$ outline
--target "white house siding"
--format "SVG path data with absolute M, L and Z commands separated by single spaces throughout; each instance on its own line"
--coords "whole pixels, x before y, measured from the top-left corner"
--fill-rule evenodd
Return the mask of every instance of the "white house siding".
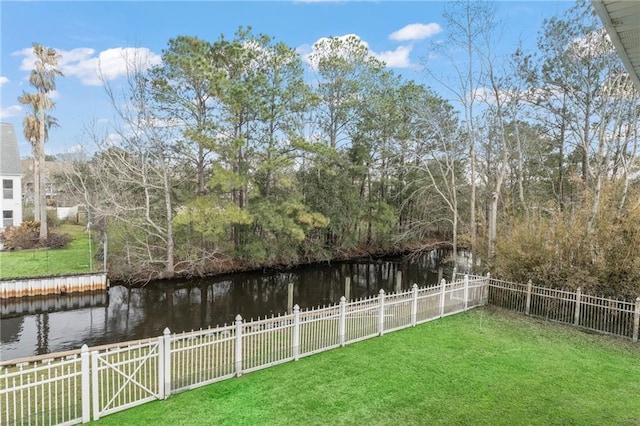
M 0 224 L 0 228 L 3 229 L 7 226 L 18 226 L 22 222 L 23 212 L 22 207 L 21 184 L 21 177 L 17 176 L 10 176 L 5 175 L 1 176 L 3 189 L 2 192 L 2 197 L 0 200 L 0 210 L 2 213 L 2 224 Z M 4 186 L 7 181 L 12 182 L 12 191 L 6 191 Z M 5 217 L 7 212 L 11 212 L 11 219 L 9 220 Z M 12 198 L 6 198 L 9 194 Z
M 18 226 L 22 221 L 23 214 L 22 207 L 22 170 L 14 126 L 8 123 L 0 123 L 0 185 L 2 189 L 2 193 L 0 193 L 0 232 L 7 226 Z

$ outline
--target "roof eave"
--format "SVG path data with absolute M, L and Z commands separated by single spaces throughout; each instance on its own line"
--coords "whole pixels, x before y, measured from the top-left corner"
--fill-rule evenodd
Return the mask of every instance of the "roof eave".
M 600 18 L 612 42 L 631 78 L 637 90 L 640 91 L 640 76 L 638 72 L 635 68 L 626 50 L 612 21 L 608 11 L 605 6 L 602 0 L 590 0 Z

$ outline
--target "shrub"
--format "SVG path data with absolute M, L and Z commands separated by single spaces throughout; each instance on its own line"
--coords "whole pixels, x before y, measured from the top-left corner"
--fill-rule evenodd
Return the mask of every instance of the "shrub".
M 40 221 L 24 221 L 20 226 L 14 227 L 8 227 L 0 236 L 3 241 L 6 248 L 14 250 L 38 248 L 38 247 L 59 248 L 65 248 L 73 239 L 70 235 L 66 234 L 49 233 L 48 238 L 44 241 L 39 240 Z
M 44 241 L 43 245 L 48 248 L 59 249 L 65 247 L 74 239 L 68 234 L 49 233 L 48 238 Z
M 56 209 L 47 209 L 47 225 L 48 229 L 56 228 L 59 227 L 62 221 L 58 218 Z M 23 215 L 23 221 L 27 222 L 31 222 L 35 221 L 39 223 L 34 217 L 32 209 L 32 206 L 25 210 L 27 211 Z
M 8 227 L 0 236 L 4 241 L 4 245 L 9 249 L 17 250 L 22 249 L 30 249 L 38 246 L 39 240 L 39 234 L 40 222 L 36 221 L 25 221 L 20 226 L 14 227 Z

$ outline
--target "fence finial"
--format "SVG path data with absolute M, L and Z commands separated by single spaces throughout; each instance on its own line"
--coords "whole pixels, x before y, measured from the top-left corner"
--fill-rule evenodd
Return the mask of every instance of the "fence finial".
M 166 326 L 163 332 L 164 335 L 167 336 L 171 334 L 170 329 L 167 327 Z

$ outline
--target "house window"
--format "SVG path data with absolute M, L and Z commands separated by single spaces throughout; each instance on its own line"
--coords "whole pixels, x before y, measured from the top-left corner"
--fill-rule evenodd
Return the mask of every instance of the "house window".
M 2 224 L 3 228 L 13 226 L 13 211 L 11 210 L 3 210 L 3 220 Z
M 13 180 L 7 179 L 3 179 L 3 199 L 13 199 Z

